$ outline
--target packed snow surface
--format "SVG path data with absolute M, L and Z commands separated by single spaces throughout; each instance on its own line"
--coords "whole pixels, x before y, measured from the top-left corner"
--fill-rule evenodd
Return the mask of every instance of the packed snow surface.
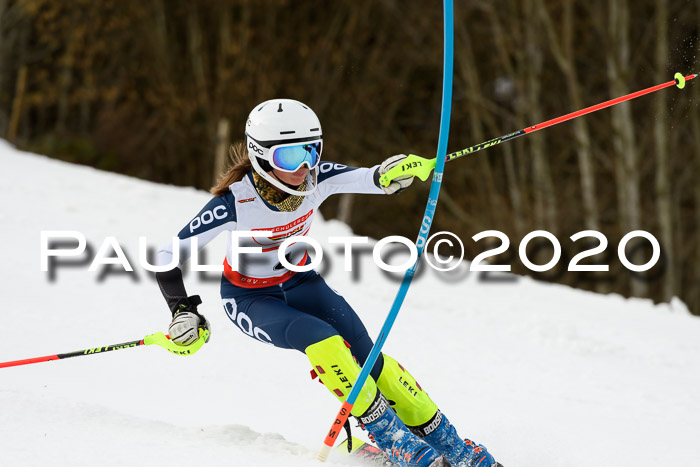
M 681 302 L 656 306 L 650 301 L 595 294 L 518 277 L 506 282 L 483 282 L 465 267 L 447 278 L 428 268 L 415 280 L 384 349 L 412 372 L 463 436 L 484 444 L 505 467 L 554 467 L 696 465 L 700 462 L 700 319 L 690 315 Z M 194 356 L 178 357 L 152 345 L 44 363 L 0 369 L 0 466 L 105 467 L 131 465 L 163 466 L 320 466 L 315 455 L 340 405 L 323 386 L 309 379 L 310 365 L 303 354 L 262 344 L 239 331 L 220 306 L 217 273 L 204 280 L 190 273 L 185 277 L 189 293 L 203 296 L 202 310 L 212 324 L 212 340 Z M 139 236 L 154 248 L 170 240 L 210 198 L 206 192 L 155 184 L 21 152 L 0 140 L 0 195 L 2 304 L 0 361 L 30 358 L 136 340 L 157 331 L 166 331 L 171 317 L 154 280 L 139 264 Z M 373 337 L 377 335 L 399 286 L 384 274 L 364 255 L 357 278 L 344 271 L 342 255 L 324 240 L 352 233 L 346 225 L 318 218 L 310 235 L 324 244 L 330 266 L 324 276 L 356 309 Z M 93 253 L 72 259 L 75 265 L 58 267 L 53 278 L 41 269 L 41 231 L 78 231 L 84 234 Z M 111 236 L 120 244 L 135 272 L 89 272 L 88 266 L 105 239 Z M 207 264 L 220 264 L 225 249 L 222 237 L 205 248 Z M 415 206 L 417 225 L 424 206 Z M 345 462 L 336 456 L 327 465 Z

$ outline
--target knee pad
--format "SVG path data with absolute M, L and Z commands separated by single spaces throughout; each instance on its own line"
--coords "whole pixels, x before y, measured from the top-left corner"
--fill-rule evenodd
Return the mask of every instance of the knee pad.
M 339 335 L 335 335 L 309 346 L 304 350 L 315 371 L 323 383 L 341 402 L 345 401 L 359 375 L 361 370 L 344 341 Z M 351 411 L 351 415 L 358 416 L 364 414 L 373 402 L 377 393 L 377 387 L 375 382 L 372 378 L 368 377 Z
M 400 419 L 409 427 L 421 426 L 431 420 L 437 414 L 437 406 L 416 381 L 414 377 L 392 358 L 384 353 L 384 365 L 381 373 L 377 381 L 377 385 L 382 394 L 389 400 Z

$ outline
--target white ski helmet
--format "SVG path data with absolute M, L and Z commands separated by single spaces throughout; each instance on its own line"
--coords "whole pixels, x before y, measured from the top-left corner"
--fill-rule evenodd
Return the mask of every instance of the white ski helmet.
M 289 99 L 272 99 L 258 105 L 250 112 L 246 125 L 246 141 L 250 160 L 255 171 L 271 184 L 289 194 L 305 196 L 315 192 L 317 185 L 317 175 L 322 149 L 322 133 L 319 119 L 309 107 L 298 101 Z M 307 180 L 307 191 L 300 191 L 284 183 L 269 173 L 274 169 L 286 172 L 294 172 L 306 164 L 310 170 Z

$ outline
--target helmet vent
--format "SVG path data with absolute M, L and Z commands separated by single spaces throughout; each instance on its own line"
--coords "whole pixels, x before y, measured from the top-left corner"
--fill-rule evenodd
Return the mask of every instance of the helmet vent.
M 308 131 L 320 131 L 320 128 L 313 128 Z
M 283 135 L 289 134 L 293 134 L 296 132 L 293 130 L 289 131 L 281 131 L 280 134 Z
M 279 103 L 279 107 L 277 111 L 278 112 L 283 112 L 282 105 L 282 103 Z

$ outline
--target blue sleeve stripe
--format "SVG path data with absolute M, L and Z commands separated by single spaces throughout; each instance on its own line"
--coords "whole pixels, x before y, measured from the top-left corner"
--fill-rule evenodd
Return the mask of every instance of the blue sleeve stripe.
M 229 222 L 236 222 L 235 200 L 235 196 L 229 192 L 224 196 L 212 198 L 205 206 L 178 234 L 178 238 L 185 239 L 202 233 L 218 227 Z
M 349 172 L 357 169 L 357 167 L 350 167 L 340 164 L 328 161 L 319 163 L 317 182 L 320 183 L 333 176 Z

